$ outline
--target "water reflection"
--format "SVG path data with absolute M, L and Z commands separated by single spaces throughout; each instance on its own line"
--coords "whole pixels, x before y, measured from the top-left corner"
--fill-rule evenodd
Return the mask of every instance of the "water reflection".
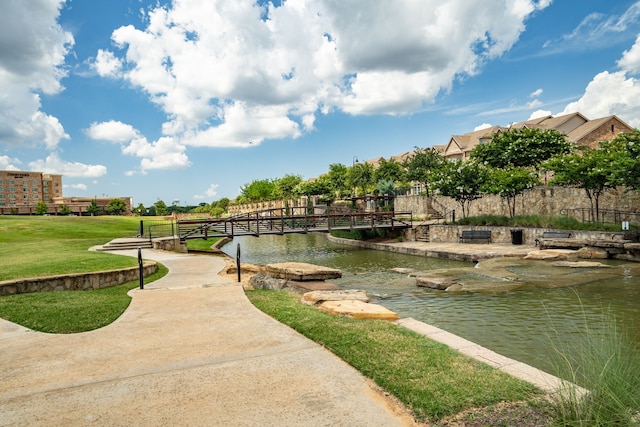
M 238 238 L 222 249 L 234 258 L 237 243 L 242 247 L 242 262 L 260 264 L 288 261 L 307 262 L 342 269 L 343 278 L 332 282 L 344 288 L 363 289 L 379 303 L 398 313 L 400 317 L 411 317 L 444 329 L 487 347 L 497 352 L 554 373 L 555 369 L 550 357 L 551 353 L 550 342 L 551 337 L 566 344 L 579 340 L 581 331 L 586 323 L 592 332 L 604 331 L 603 316 L 608 312 L 615 315 L 621 332 L 631 336 L 640 348 L 640 335 L 637 331 L 640 324 L 640 265 L 610 261 L 611 269 L 572 269 L 552 267 L 545 261 L 522 262 L 514 260 L 496 260 L 480 269 L 474 269 L 471 263 L 422 257 L 346 247 L 329 242 L 323 234 L 298 235 L 247 237 Z M 440 274 L 451 272 L 470 287 L 495 287 L 489 292 L 468 292 L 452 293 L 416 287 L 414 278 L 390 270 L 395 268 L 406 268 Z M 518 285 L 507 292 L 497 290 L 501 282 Z M 506 281 L 504 274 L 518 275 L 518 282 Z

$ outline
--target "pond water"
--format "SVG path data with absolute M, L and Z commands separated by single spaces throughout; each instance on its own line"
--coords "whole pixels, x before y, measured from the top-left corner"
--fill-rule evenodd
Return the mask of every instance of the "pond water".
M 402 318 L 411 317 L 446 330 L 507 356 L 555 374 L 556 368 L 552 357 L 554 342 L 569 346 L 578 346 L 586 324 L 592 333 L 608 332 L 607 322 L 613 317 L 620 332 L 630 337 L 640 349 L 640 264 L 608 261 L 610 268 L 570 269 L 550 266 L 548 261 L 494 260 L 479 269 L 469 263 L 348 247 L 329 242 L 323 234 L 291 235 L 280 236 L 240 237 L 222 248 L 233 258 L 240 243 L 242 263 L 262 264 L 290 261 L 311 263 L 341 269 L 344 277 L 331 281 L 344 289 L 364 289 L 376 302 L 396 312 Z M 467 286 L 484 291 L 452 293 L 417 287 L 414 278 L 390 270 L 394 268 L 410 268 L 422 272 L 434 272 L 452 275 Z

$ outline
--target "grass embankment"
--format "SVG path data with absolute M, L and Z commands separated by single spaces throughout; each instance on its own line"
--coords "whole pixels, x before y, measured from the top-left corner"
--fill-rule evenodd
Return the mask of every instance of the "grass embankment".
M 0 216 L 0 280 L 5 280 L 107 270 L 137 266 L 137 259 L 108 253 L 87 251 L 90 247 L 103 244 L 114 238 L 135 236 L 139 219 L 130 217 L 34 217 Z M 91 330 L 107 325 L 120 316 L 130 302 L 127 291 L 139 285 L 138 280 L 118 286 L 87 291 L 45 292 L 0 297 L 0 317 L 39 331 L 54 333 L 70 333 Z M 165 275 L 168 270 L 160 264 L 158 271 L 144 280 L 148 283 Z
M 136 266 L 138 261 L 134 258 L 99 252 L 88 252 L 89 247 L 104 244 L 117 237 L 130 237 L 136 234 L 139 219 L 134 217 L 113 217 L 109 216 L 89 217 L 0 216 L 0 281 L 28 277 L 38 277 L 61 274 L 91 272 Z
M 422 421 L 435 421 L 472 408 L 485 407 L 504 402 L 529 402 L 520 405 L 520 410 L 525 412 L 538 405 L 539 391 L 529 383 L 519 380 L 452 350 L 447 346 L 425 338 L 411 331 L 386 321 L 358 320 L 326 314 L 312 307 L 300 304 L 298 296 L 285 292 L 256 290 L 247 292 L 249 300 L 261 310 L 327 348 L 399 399 Z

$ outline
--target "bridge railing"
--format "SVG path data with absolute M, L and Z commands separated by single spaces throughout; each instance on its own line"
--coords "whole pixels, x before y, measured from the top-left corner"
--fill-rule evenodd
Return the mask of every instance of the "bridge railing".
M 411 227 L 413 221 L 411 212 L 355 212 L 343 208 L 337 209 L 330 207 L 322 206 L 320 207 L 299 207 L 268 209 L 235 216 L 223 219 L 184 220 L 178 221 L 178 232 L 181 239 L 202 238 L 224 236 L 274 234 L 303 233 L 314 231 L 328 232 L 334 229 L 349 230 L 356 229 L 393 228 L 404 228 Z

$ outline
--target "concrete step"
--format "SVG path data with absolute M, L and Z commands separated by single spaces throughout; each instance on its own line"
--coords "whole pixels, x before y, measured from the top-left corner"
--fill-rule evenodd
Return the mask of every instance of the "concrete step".
M 127 250 L 141 248 L 151 249 L 153 246 L 149 239 L 139 238 L 117 238 L 100 247 L 95 250 L 100 251 L 106 251 Z

